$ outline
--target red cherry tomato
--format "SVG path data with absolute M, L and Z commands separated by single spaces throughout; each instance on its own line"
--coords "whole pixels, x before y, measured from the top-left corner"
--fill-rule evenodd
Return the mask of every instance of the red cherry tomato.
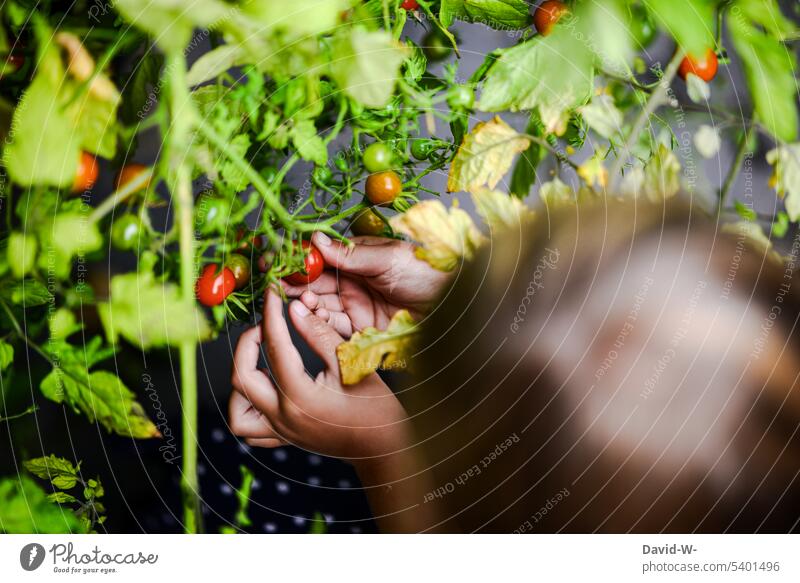
M 234 291 L 236 284 L 236 280 L 232 271 L 225 266 L 220 273 L 218 270 L 219 266 L 211 264 L 204 268 L 201 275 L 198 279 L 196 285 L 196 291 L 197 297 L 200 303 L 206 306 L 213 306 L 221 304 L 225 299 L 229 295 Z
M 555 25 L 569 9 L 564 3 L 558 0 L 545 0 L 536 9 L 533 16 L 534 23 L 539 34 L 545 36 L 549 35 Z
M 97 180 L 99 171 L 95 157 L 86 152 L 81 152 L 78 167 L 72 188 L 73 193 L 82 192 L 91 189 Z
M 239 244 L 236 250 L 238 252 L 249 252 L 251 247 L 257 251 L 261 249 L 263 245 L 263 239 L 261 235 L 254 235 L 248 239 L 245 237 L 246 233 L 246 229 L 242 227 L 237 230 L 236 240 Z
M 324 260 L 318 249 L 306 241 L 302 241 L 302 248 L 309 251 L 305 258 L 304 267 L 306 273 L 298 272 L 293 273 L 283 278 L 289 283 L 296 286 L 309 284 L 319 278 L 323 271 L 324 267 Z
M 697 58 L 690 54 L 683 58 L 679 66 L 678 75 L 685 81 L 689 73 L 693 73 L 706 82 L 710 82 L 716 75 L 718 68 L 718 59 L 713 49 L 708 48 L 705 55 L 702 60 L 698 60 Z
M 418 2 L 415 0 L 403 0 L 402 4 L 401 2 L 401 7 L 407 11 L 416 10 L 419 6 Z
M 116 179 L 116 189 L 118 190 L 135 178 L 148 169 L 146 166 L 136 163 L 131 163 L 122 167 Z M 143 190 L 149 187 L 150 182 L 149 178 L 144 185 L 138 190 Z

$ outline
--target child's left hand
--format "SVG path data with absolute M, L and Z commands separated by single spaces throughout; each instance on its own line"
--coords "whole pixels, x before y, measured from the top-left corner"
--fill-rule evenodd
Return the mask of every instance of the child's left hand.
M 386 384 L 374 373 L 355 385 L 343 387 L 335 348 L 344 339 L 325 322 L 313 314 L 298 300 L 290 304 L 289 313 L 293 324 L 302 337 L 324 362 L 325 370 L 312 379 L 306 371 L 301 356 L 292 342 L 283 312 L 281 298 L 271 289 L 265 296 L 264 316 L 261 326 L 252 328 L 241 336 L 236 349 L 232 377 L 233 390 L 229 406 L 229 419 L 232 432 L 246 439 L 247 444 L 265 447 L 275 447 L 288 443 L 322 454 L 346 459 L 356 464 L 396 452 L 408 443 L 407 419 L 404 409 Z M 263 341 L 266 345 L 271 377 L 267 371 L 257 368 Z

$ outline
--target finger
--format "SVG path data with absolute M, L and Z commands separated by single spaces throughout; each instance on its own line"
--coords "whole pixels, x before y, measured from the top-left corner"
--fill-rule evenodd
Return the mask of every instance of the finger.
M 397 254 L 407 254 L 412 253 L 409 246 L 402 242 L 391 239 L 375 238 L 356 239 L 356 244 L 348 245 L 341 242 L 332 240 L 322 232 L 316 231 L 312 237 L 312 241 L 323 256 L 326 264 L 341 271 L 368 277 L 372 277 L 384 274 L 396 259 L 393 258 Z
M 262 324 L 264 328 L 264 338 L 267 348 L 270 365 L 275 379 L 283 391 L 290 392 L 298 388 L 308 379 L 302 359 L 292 341 L 283 312 L 283 302 L 274 290 L 269 289 L 266 294 L 264 306 L 264 316 Z
M 344 311 L 340 296 L 337 294 L 324 294 L 320 295 L 310 291 L 307 291 L 300 296 L 300 300 L 312 311 L 316 311 L 321 308 L 331 311 L 336 311 L 340 312 Z
M 260 326 L 255 326 L 241 335 L 238 341 L 234 355 L 232 368 L 231 383 L 235 392 L 241 393 L 260 410 L 264 412 L 270 412 L 275 410 L 277 406 L 277 396 L 275 388 L 267 375 L 257 367 L 261 351 L 262 331 Z
M 273 437 L 278 437 L 276 432 L 264 414 L 246 397 L 237 391 L 233 391 L 229 400 L 229 425 L 232 433 L 240 437 L 255 437 L 262 438 Z
M 316 280 L 306 285 L 294 286 L 281 279 L 281 284 L 288 297 L 296 298 L 301 296 L 304 292 L 309 291 L 319 294 L 332 294 L 338 291 L 339 284 L 337 274 L 330 272 L 323 272 L 323 274 Z
M 324 321 L 309 311 L 301 301 L 293 301 L 290 305 L 289 313 L 293 324 L 298 332 L 308 345 L 323 361 L 326 367 L 338 375 L 339 371 L 338 361 L 335 348 L 345 340 L 330 326 Z
M 340 312 L 328 312 L 326 322 L 340 335 L 344 338 L 348 338 L 352 336 L 354 330 L 351 319 L 346 313 Z
M 275 438 L 249 438 L 245 439 L 245 443 L 250 446 L 254 447 L 269 448 L 275 448 L 287 445 L 289 443 L 281 439 Z

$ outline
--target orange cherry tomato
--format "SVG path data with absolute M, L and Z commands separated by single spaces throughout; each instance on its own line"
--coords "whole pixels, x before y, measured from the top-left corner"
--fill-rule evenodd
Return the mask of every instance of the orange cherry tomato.
M 680 63 L 678 71 L 678 75 L 685 81 L 689 73 L 693 73 L 706 82 L 710 82 L 716 75 L 718 68 L 718 59 L 713 49 L 708 48 L 705 55 L 702 60 L 699 60 L 691 54 L 687 54 Z
M 91 189 L 95 183 L 98 177 L 99 170 L 96 158 L 90 154 L 84 151 L 82 152 L 79 160 L 78 167 L 72 188 L 72 192 L 83 192 Z
M 305 273 L 299 272 L 293 273 L 283 278 L 290 284 L 296 286 L 309 284 L 319 278 L 323 271 L 324 267 L 324 260 L 318 249 L 307 241 L 302 241 L 302 248 L 308 252 L 305 258 L 304 265 Z
M 144 165 L 136 163 L 132 163 L 123 166 L 119 172 L 116 179 L 116 188 L 117 190 L 121 189 L 124 185 L 138 177 L 140 174 L 149 168 Z M 150 179 L 148 179 L 144 185 L 138 190 L 143 190 L 148 188 L 150 184 Z
M 209 307 L 221 304 L 225 299 L 229 295 L 233 292 L 236 286 L 236 280 L 232 271 L 224 266 L 221 271 L 218 271 L 219 266 L 211 264 L 205 267 L 202 272 L 196 283 L 196 294 L 199 302 L 204 305 Z
M 389 203 L 393 201 L 401 191 L 402 187 L 401 181 L 396 173 L 392 171 L 385 171 L 369 175 L 366 181 L 366 196 L 371 203 L 377 205 Z
M 535 26 L 539 34 L 545 36 L 549 35 L 555 25 L 569 9 L 564 3 L 558 0 L 546 0 L 537 7 L 534 13 L 533 18 Z

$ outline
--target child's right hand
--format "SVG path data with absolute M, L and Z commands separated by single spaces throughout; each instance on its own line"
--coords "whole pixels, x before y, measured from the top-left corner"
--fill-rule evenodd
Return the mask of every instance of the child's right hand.
M 393 239 L 374 237 L 354 237 L 351 247 L 333 240 L 317 231 L 311 239 L 324 258 L 327 266 L 335 268 L 337 272 L 327 271 L 310 285 L 293 286 L 283 281 L 288 297 L 297 297 L 322 320 L 329 322 L 338 333 L 346 338 L 354 332 L 370 326 L 384 330 L 394 314 L 401 309 L 408 309 L 417 320 L 427 312 L 450 280 L 451 275 L 437 270 L 415 256 L 415 246 L 410 243 Z

